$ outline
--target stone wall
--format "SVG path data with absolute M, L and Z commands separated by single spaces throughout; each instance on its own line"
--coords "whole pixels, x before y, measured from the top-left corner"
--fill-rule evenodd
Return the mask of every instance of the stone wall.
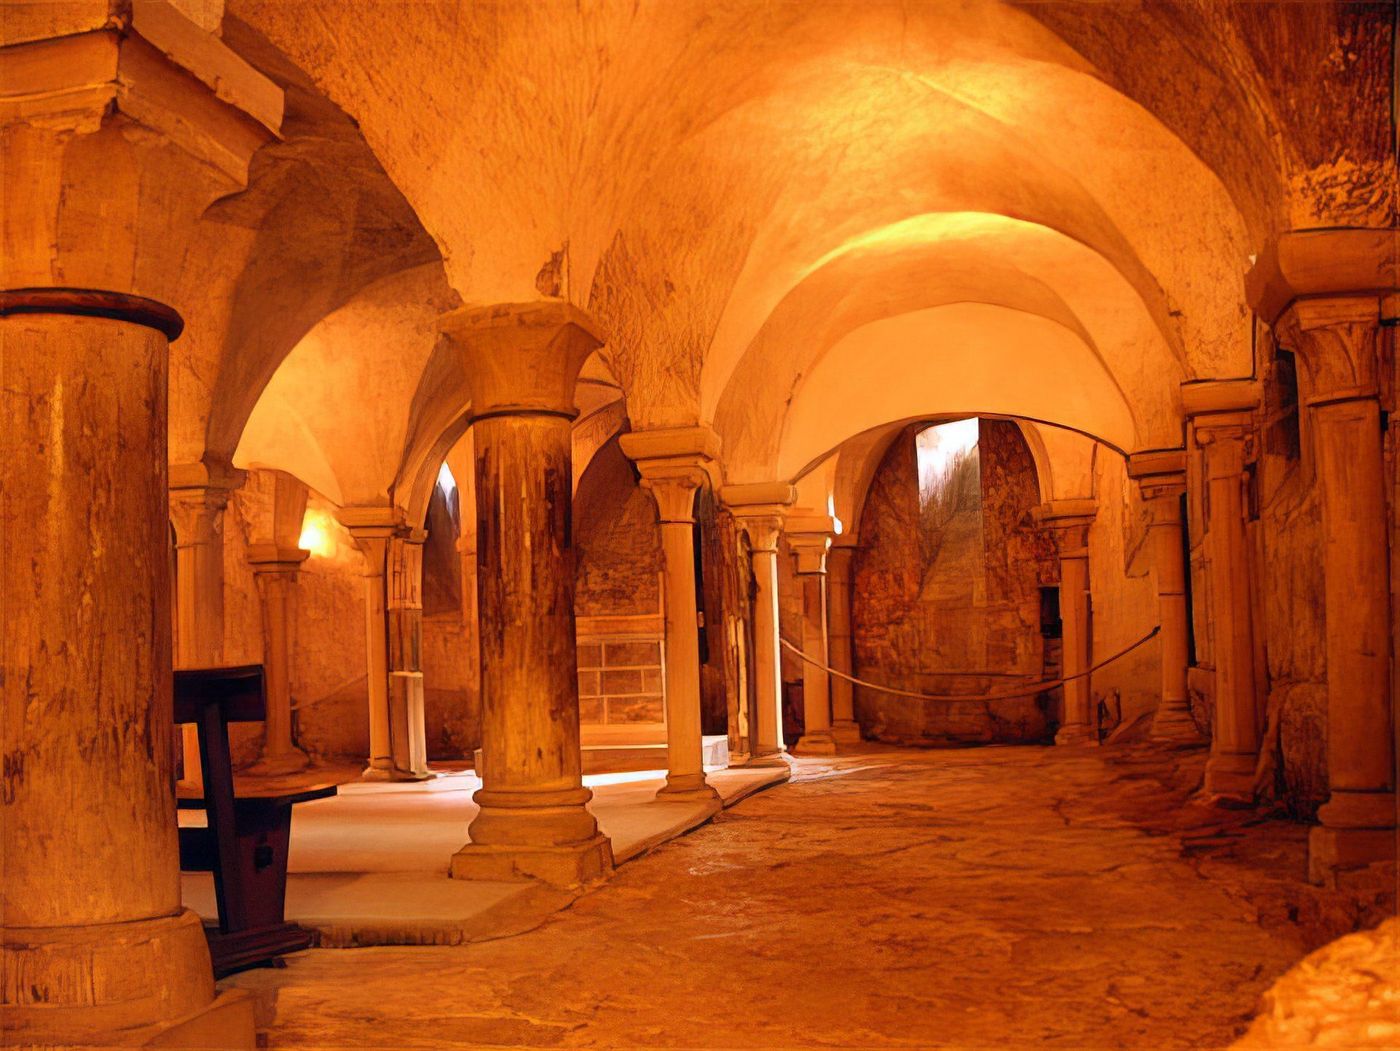
M 602 447 L 581 477 L 575 498 L 573 520 L 577 586 L 575 606 L 578 616 L 648 615 L 656 612 L 660 600 L 659 577 L 663 567 L 655 505 L 650 495 L 639 487 L 634 467 L 620 450 L 616 437 Z
M 1033 461 L 1017 425 L 1003 421 L 981 421 L 979 437 L 980 481 L 976 506 L 957 511 L 932 539 L 921 522 L 914 436 L 920 428 L 910 427 L 894 442 L 875 475 L 867 500 L 854 566 L 853 641 L 856 675 L 901 689 L 953 695 L 979 695 L 1038 680 L 1045 667 L 1039 588 L 1057 581 L 1052 537 L 1031 520 L 1031 510 L 1041 501 Z M 928 745 L 1044 740 L 1051 733 L 1047 699 L 946 702 L 897 697 L 857 687 L 856 714 L 867 737 Z

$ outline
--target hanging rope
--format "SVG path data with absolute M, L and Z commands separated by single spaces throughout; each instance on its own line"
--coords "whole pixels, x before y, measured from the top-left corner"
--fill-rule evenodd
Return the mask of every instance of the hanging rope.
M 784 639 L 780 639 L 781 644 L 806 663 L 822 668 L 828 673 L 857 685 L 892 695 L 939 702 L 980 702 L 1011 699 L 1032 698 L 1044 691 L 1074 680 L 1086 677 L 1120 659 L 1155 637 L 1161 631 L 1160 624 L 1134 643 L 1086 670 L 1072 675 L 1032 684 L 1013 692 L 973 695 L 946 695 L 928 694 L 894 688 L 866 681 L 833 668 L 807 655 L 796 646 Z

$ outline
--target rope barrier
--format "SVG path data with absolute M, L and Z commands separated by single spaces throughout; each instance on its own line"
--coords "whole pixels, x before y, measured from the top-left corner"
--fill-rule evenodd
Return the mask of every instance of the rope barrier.
M 823 669 L 828 673 L 860 686 L 893 695 L 940 702 L 983 702 L 987 701 L 1032 698 L 1044 691 L 1074 680 L 1086 677 L 1120 659 L 1157 636 L 1161 629 L 1159 624 L 1139 640 L 1086 670 L 1072 675 L 1036 683 L 1014 692 L 996 694 L 968 695 L 948 695 L 928 694 L 904 690 L 869 682 L 833 668 L 811 657 L 785 639 L 780 639 L 781 644 L 803 661 Z

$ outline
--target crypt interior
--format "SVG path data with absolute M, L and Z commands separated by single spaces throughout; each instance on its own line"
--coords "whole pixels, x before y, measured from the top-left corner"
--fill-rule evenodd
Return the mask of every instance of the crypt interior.
M 1396 325 L 1400 320 L 1395 3 L 1321 0 L 0 0 L 3 737 L 0 741 L 0 1037 L 6 1047 L 325 1048 L 1394 1048 L 1400 1045 L 1400 920 L 1395 919 L 1397 534 Z

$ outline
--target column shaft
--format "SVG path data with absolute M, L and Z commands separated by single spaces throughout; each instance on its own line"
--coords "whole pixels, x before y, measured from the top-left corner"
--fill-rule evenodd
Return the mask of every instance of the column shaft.
M 422 553 L 425 536 L 420 530 L 409 535 L 397 536 L 391 541 L 389 573 L 387 578 L 388 670 L 387 695 L 390 730 L 390 752 L 396 780 L 424 780 L 434 776 L 427 766 L 424 685 L 422 666 Z
M 824 665 L 828 664 L 826 608 L 826 574 L 824 568 L 815 568 L 799 553 L 799 567 L 797 576 L 803 599 L 802 648 L 807 658 L 802 661 L 804 731 L 793 753 L 800 755 L 830 755 L 836 752 L 836 742 L 832 734 L 829 677 Z
M 853 657 L 851 613 L 852 605 L 852 576 L 854 548 L 848 545 L 835 545 L 828 554 L 828 617 L 829 663 L 832 668 L 848 675 L 853 674 Z M 848 680 L 835 675 L 829 676 L 832 716 L 832 735 L 839 744 L 858 743 L 861 738 L 860 729 L 855 719 L 853 684 Z
M 1089 563 L 1087 549 L 1074 548 L 1060 551 L 1060 608 L 1062 627 L 1063 675 L 1067 677 L 1063 690 L 1065 711 L 1062 724 L 1056 735 L 1056 744 L 1098 743 L 1098 726 L 1089 677 L 1085 674 L 1091 665 L 1091 642 L 1089 618 Z
M 694 571 L 693 522 L 686 520 L 663 520 L 660 525 L 664 561 L 665 669 L 668 769 L 667 782 L 660 794 L 665 797 L 694 796 L 717 798 L 716 792 L 706 783 L 702 763 L 700 672 L 696 611 L 696 583 Z M 695 490 L 691 487 L 688 494 L 693 498 Z
M 1206 444 L 1206 468 L 1209 506 L 1207 547 L 1210 564 L 1214 642 L 1216 708 L 1211 754 L 1206 773 L 1206 791 L 1212 795 L 1252 802 L 1259 746 L 1254 647 L 1244 495 L 1245 467 L 1245 432 L 1237 427 L 1207 427 L 1197 420 L 1197 435 Z
M 263 662 L 267 712 L 262 755 L 252 772 L 276 775 L 303 769 L 309 762 L 307 755 L 293 743 L 291 686 L 292 644 L 291 640 L 295 621 L 295 588 L 300 566 L 309 553 L 302 551 L 265 551 L 252 547 L 249 555 L 260 600 L 263 641 Z
M 171 633 L 166 448 L 167 337 L 145 320 L 130 320 L 153 311 L 179 331 L 174 313 L 148 301 L 109 295 L 106 317 L 75 317 L 58 313 L 0 316 L 0 459 L 5 463 L 0 580 L 5 615 L 3 697 L 5 757 L 0 805 L 0 855 L 4 860 L 3 907 L 0 911 L 0 1015 L 5 1033 L 20 1033 L 22 1043 L 130 1043 L 148 1030 L 208 1006 L 214 994 L 208 952 L 198 917 L 182 908 L 173 792 Z
M 781 666 L 779 657 L 778 588 L 777 551 L 773 548 L 752 550 L 752 561 L 756 582 L 754 605 L 754 670 L 756 687 L 755 740 L 755 758 L 778 756 L 787 750 L 783 734 L 781 678 Z

